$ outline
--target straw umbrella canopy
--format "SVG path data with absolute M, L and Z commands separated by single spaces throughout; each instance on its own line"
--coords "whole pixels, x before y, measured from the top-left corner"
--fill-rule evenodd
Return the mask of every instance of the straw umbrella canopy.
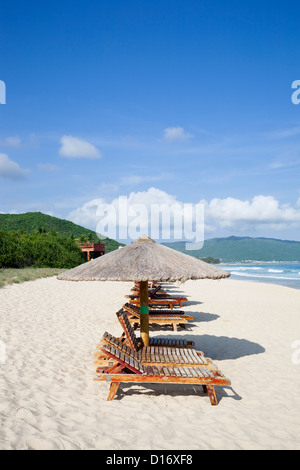
M 142 340 L 146 346 L 149 344 L 149 319 L 148 296 L 148 281 L 175 282 L 175 281 L 184 282 L 190 279 L 194 280 L 199 279 L 220 279 L 229 277 L 230 273 L 190 256 L 174 250 L 170 248 L 157 243 L 153 240 L 145 235 L 143 235 L 135 242 L 127 246 L 95 259 L 63 273 L 58 276 L 58 280 L 79 281 L 135 281 L 140 283 L 140 309 L 141 313 L 140 330 Z

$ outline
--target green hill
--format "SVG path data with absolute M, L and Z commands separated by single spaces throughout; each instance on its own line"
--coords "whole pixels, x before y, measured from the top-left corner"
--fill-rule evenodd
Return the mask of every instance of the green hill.
M 233 236 L 228 238 L 218 238 L 206 240 L 201 250 L 189 251 L 185 251 L 185 242 L 177 242 L 166 244 L 165 245 L 182 252 L 189 254 L 198 258 L 211 257 L 219 259 L 223 262 L 232 262 L 255 261 L 295 261 L 300 262 L 300 242 L 294 241 L 283 240 L 264 238 L 236 237 Z
M 22 231 L 27 233 L 42 232 L 56 232 L 60 235 L 68 237 L 73 236 L 74 239 L 81 239 L 97 241 L 98 237 L 95 232 L 74 223 L 70 221 L 47 215 L 40 212 L 29 212 L 21 214 L 0 214 L 0 230 L 5 231 Z M 106 247 L 106 253 L 114 250 L 123 245 L 116 241 L 108 238 L 104 240 Z

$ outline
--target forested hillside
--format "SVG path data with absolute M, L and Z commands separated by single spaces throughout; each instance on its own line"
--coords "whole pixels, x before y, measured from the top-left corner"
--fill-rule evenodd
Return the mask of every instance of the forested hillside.
M 0 214 L 0 230 L 9 231 L 23 231 L 27 233 L 42 232 L 49 232 L 53 231 L 58 233 L 60 235 L 68 237 L 72 236 L 76 241 L 98 241 L 99 237 L 95 232 L 89 229 L 85 228 L 70 221 L 47 215 L 40 212 L 29 212 L 21 214 Z M 106 253 L 108 253 L 123 245 L 112 239 L 106 238 L 104 242 L 106 246 Z
M 177 242 L 164 245 L 199 258 L 210 257 L 217 258 L 224 262 L 262 261 L 300 261 L 300 242 L 265 238 L 234 237 L 220 238 L 205 240 L 203 249 L 194 251 L 187 251 L 185 242 Z

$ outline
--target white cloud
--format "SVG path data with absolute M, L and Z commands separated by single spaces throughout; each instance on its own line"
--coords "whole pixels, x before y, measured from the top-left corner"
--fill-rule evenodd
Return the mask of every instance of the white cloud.
M 148 207 L 152 204 L 166 204 L 171 205 L 179 202 L 175 196 L 169 194 L 162 190 L 158 189 L 154 187 L 150 187 L 147 191 L 131 192 L 128 197 L 129 204 L 144 204 Z
M 74 210 L 69 213 L 68 218 L 75 223 L 91 229 L 95 230 L 98 222 L 98 218 L 96 215 L 98 207 L 107 202 L 103 199 L 97 198 L 83 204 L 83 205 Z
M 216 198 L 209 201 L 205 200 L 198 201 L 204 206 L 205 235 L 211 237 L 215 234 L 226 233 L 232 234 L 241 233 L 251 235 L 266 231 L 269 233 L 287 231 L 300 228 L 300 197 L 294 207 L 290 204 L 282 204 L 272 196 L 257 195 L 250 200 L 242 200 L 230 197 L 222 199 Z M 138 216 L 140 229 L 146 233 L 151 213 L 151 206 L 157 204 L 176 209 L 177 214 L 183 214 L 184 202 L 180 201 L 174 196 L 153 187 L 146 191 L 132 192 L 127 196 L 128 213 L 133 217 Z M 97 226 L 103 213 L 99 213 L 103 208 L 105 204 L 113 206 L 117 215 L 117 234 L 121 230 L 126 228 L 124 220 L 120 215 L 119 205 L 121 200 L 121 196 L 110 200 L 104 199 L 94 199 L 84 204 L 70 213 L 68 218 L 81 225 L 97 230 Z M 159 221 L 157 226 L 157 218 L 155 223 L 150 223 L 149 232 L 150 237 L 153 232 L 167 228 L 163 220 Z M 195 220 L 193 215 L 186 221 Z M 118 238 L 118 236 L 111 234 L 112 238 Z M 106 219 L 110 223 L 111 219 Z
M 95 146 L 88 142 L 73 136 L 63 135 L 60 141 L 61 145 L 59 152 L 61 156 L 69 158 L 87 158 L 92 159 L 101 158 L 101 153 Z
M 22 169 L 19 165 L 19 164 L 10 159 L 8 155 L 6 154 L 2 154 L 1 152 L 0 157 L 0 177 L 8 178 L 13 179 L 23 179 L 29 174 L 30 170 L 26 169 Z
M 291 206 L 290 204 L 281 204 L 272 196 L 257 195 L 251 200 L 241 200 L 229 197 L 224 199 L 215 198 L 208 202 L 204 200 L 202 202 L 205 206 L 205 220 L 219 227 L 233 229 L 238 231 L 255 229 L 268 226 L 271 228 L 279 230 L 286 229 L 290 226 L 300 225 L 300 210 Z
M 193 214 L 184 213 L 184 204 L 176 199 L 176 197 L 156 188 L 152 187 L 146 191 L 132 192 L 126 197 L 120 196 L 109 201 L 102 199 L 94 199 L 84 204 L 80 207 L 71 212 L 67 217 L 74 222 L 89 227 L 101 234 L 105 233 L 112 238 L 117 238 L 121 240 L 132 240 L 138 238 L 143 232 L 156 239 L 175 240 L 173 232 L 175 220 L 174 217 L 178 220 L 177 230 L 184 229 L 180 226 L 183 217 L 185 217 L 186 223 L 186 227 L 192 225 L 190 221 L 193 220 Z M 107 232 L 106 226 L 110 227 Z M 107 225 L 103 223 L 104 219 Z
M 6 146 L 11 147 L 19 147 L 21 144 L 21 139 L 18 137 L 8 137 L 4 140 L 3 144 Z
M 102 198 L 93 199 L 84 204 L 80 207 L 72 211 L 67 217 L 74 222 L 94 229 L 95 231 L 99 220 L 99 210 L 108 204 L 114 207 L 118 215 L 119 203 L 122 197 L 120 196 L 109 201 Z M 177 202 L 176 198 L 170 195 L 165 192 L 155 188 L 151 188 L 147 191 L 131 192 L 127 198 L 128 209 L 135 207 L 138 205 L 144 206 L 148 210 L 152 204 L 166 204 L 171 206 Z M 146 221 L 142 221 L 143 224 Z
M 170 127 L 165 129 L 164 132 L 164 140 L 169 141 L 167 142 L 182 141 L 186 141 L 194 137 L 193 135 L 185 131 L 184 128 L 177 126 L 179 127 Z

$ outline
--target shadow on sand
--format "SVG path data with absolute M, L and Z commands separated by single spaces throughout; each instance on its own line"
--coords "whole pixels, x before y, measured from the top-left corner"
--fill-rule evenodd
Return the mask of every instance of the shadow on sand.
M 203 351 L 205 356 L 210 358 L 213 360 L 232 360 L 247 356 L 261 354 L 265 352 L 265 348 L 259 344 L 245 339 L 230 337 L 206 335 L 202 335 L 198 336 L 186 336 L 185 339 L 194 341 L 196 349 Z
M 177 336 L 181 339 L 189 341 L 194 341 L 196 349 L 202 351 L 205 356 L 213 360 L 232 360 L 247 356 L 261 354 L 265 352 L 265 348 L 259 344 L 245 339 L 221 336 L 203 335 L 187 335 L 189 334 Z M 163 332 L 170 330 L 169 326 L 165 325 L 158 328 L 162 332 L 162 336 L 167 339 L 175 339 L 175 334 L 163 334 Z M 154 325 L 149 328 L 158 331 L 158 329 Z
M 180 335 L 180 339 L 194 341 L 196 349 L 203 351 L 205 356 L 217 361 L 236 359 L 247 356 L 265 353 L 265 349 L 260 345 L 245 339 L 233 338 L 222 336 L 220 337 L 208 335 L 202 335 L 198 336 L 192 335 Z M 176 397 L 181 396 L 200 396 L 207 397 L 201 386 L 184 384 L 186 385 L 170 384 L 166 385 L 162 384 L 142 384 L 129 386 L 122 384 L 117 393 L 116 399 L 120 400 L 129 396 L 140 395 L 144 394 L 150 397 L 158 397 L 164 395 Z M 224 398 L 230 398 L 239 401 L 243 398 L 230 386 L 215 387 L 218 403 Z M 164 338 L 174 339 L 174 334 L 164 335 Z
M 199 312 L 189 311 L 185 311 L 185 314 L 193 317 L 193 322 L 198 323 L 205 322 L 209 322 L 216 321 L 220 316 L 216 314 L 213 314 L 205 312 Z
M 172 384 L 165 385 L 163 384 L 140 384 L 138 385 L 134 384 L 130 385 L 121 384 L 118 390 L 116 397 L 117 400 L 125 399 L 131 396 L 145 395 L 148 397 L 154 397 L 165 396 L 174 397 L 187 396 L 208 397 L 201 385 L 194 385 L 184 384 L 186 385 Z M 223 398 L 231 398 L 238 401 L 242 400 L 242 397 L 235 392 L 232 387 L 226 386 L 216 386 L 215 390 L 218 402 L 219 404 Z
M 216 321 L 219 317 L 219 315 L 202 312 L 191 312 L 185 311 L 184 313 L 193 317 L 193 321 L 188 321 L 184 326 L 184 330 L 189 331 L 191 331 L 196 325 L 196 323 L 209 322 Z M 159 331 L 163 332 L 168 331 L 172 331 L 172 325 L 170 324 L 159 324 L 151 323 L 149 326 L 149 330 L 152 331 Z M 179 330 L 183 327 L 178 326 Z M 176 312 L 174 309 L 174 314 L 176 314 Z M 136 329 L 139 329 L 139 325 L 138 328 Z

